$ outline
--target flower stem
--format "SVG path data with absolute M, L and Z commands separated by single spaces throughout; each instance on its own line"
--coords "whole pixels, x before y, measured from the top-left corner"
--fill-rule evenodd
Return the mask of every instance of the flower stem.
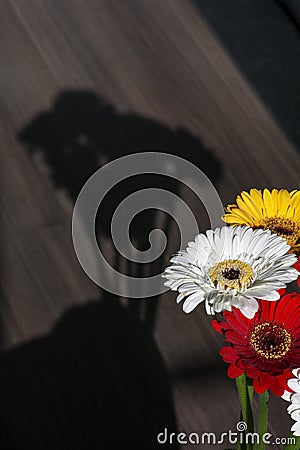
M 289 439 L 291 443 L 287 443 L 284 448 L 284 450 L 299 450 L 300 446 L 300 437 L 297 437 L 292 434 L 294 433 L 290 433 Z
M 250 378 L 246 377 L 247 389 L 247 391 L 250 403 L 250 406 L 252 406 L 253 397 L 253 393 L 254 389 L 253 386 L 253 382 Z
M 254 430 L 252 409 L 251 405 L 252 397 L 253 392 L 251 386 L 251 381 L 247 378 L 245 374 L 244 374 L 236 378 L 236 383 L 240 401 L 242 413 L 242 420 L 246 423 L 247 427 L 246 431 L 252 434 Z M 242 449 L 246 448 L 246 450 L 252 450 L 253 447 L 251 442 L 247 442 L 243 444 L 239 443 L 238 449 Z M 243 436 L 245 437 L 246 432 Z
M 242 443 L 241 441 L 238 437 L 238 443 L 237 450 L 246 450 L 246 445 L 244 441 Z M 242 412 L 241 410 L 240 417 L 240 423 L 243 419 L 243 417 Z
M 254 446 L 254 450 L 265 450 L 266 446 L 266 445 L 263 440 L 263 435 L 267 432 L 268 418 L 268 410 L 269 394 L 267 390 L 263 393 L 258 395 L 258 415 L 257 430 L 259 437 L 259 443 Z

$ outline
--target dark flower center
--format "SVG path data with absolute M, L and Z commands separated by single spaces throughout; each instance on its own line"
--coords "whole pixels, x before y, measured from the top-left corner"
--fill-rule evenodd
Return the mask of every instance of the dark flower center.
M 291 218 L 281 217 L 265 217 L 253 228 L 264 229 L 268 229 L 272 232 L 286 239 L 290 246 L 296 245 L 299 241 L 300 237 L 300 230 L 299 223 L 295 221 L 295 220 Z
M 222 272 L 223 277 L 229 280 L 234 280 L 239 279 L 240 274 L 240 270 L 238 269 L 234 269 L 230 268 L 232 269 L 227 269 Z
M 233 289 L 238 291 L 248 286 L 251 282 L 254 276 L 254 273 L 251 266 L 248 263 L 238 260 L 229 259 L 224 261 L 219 262 L 214 266 L 210 269 L 209 274 L 211 280 L 214 285 L 222 289 Z
M 249 334 L 249 341 L 250 345 L 255 352 L 261 357 L 268 360 L 278 360 L 283 358 L 289 351 L 291 347 L 292 343 L 292 339 L 290 333 L 281 325 L 275 323 L 266 322 L 255 325 Z
M 281 226 L 275 226 L 273 229 L 273 231 L 277 234 L 287 236 L 292 236 L 294 232 L 292 231 L 294 230 Z

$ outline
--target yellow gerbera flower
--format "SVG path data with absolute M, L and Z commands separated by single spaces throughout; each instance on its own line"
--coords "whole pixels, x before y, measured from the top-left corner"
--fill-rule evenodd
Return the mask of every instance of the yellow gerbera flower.
M 271 191 L 267 189 L 262 190 L 251 189 L 249 193 L 244 191 L 237 197 L 236 204 L 228 205 L 225 209 L 226 214 L 221 218 L 227 223 L 231 225 L 248 225 L 254 229 L 260 228 L 263 229 L 268 229 L 286 239 L 291 248 L 291 252 L 300 253 L 300 191 L 296 190 L 289 192 L 283 189 L 279 190 L 275 189 Z

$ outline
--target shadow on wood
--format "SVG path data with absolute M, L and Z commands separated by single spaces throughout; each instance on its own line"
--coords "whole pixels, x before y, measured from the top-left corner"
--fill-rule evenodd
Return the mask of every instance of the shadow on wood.
M 116 299 L 108 295 L 102 302 L 94 301 L 72 310 L 65 315 L 50 334 L 40 339 L 33 340 L 3 354 L 0 358 L 0 415 L 3 429 L 0 428 L 0 449 L 5 450 L 11 449 L 34 450 L 86 449 L 95 450 L 155 449 L 160 447 L 156 440 L 156 435 L 166 427 L 170 430 L 176 431 L 176 424 L 173 410 L 171 389 L 163 361 L 156 345 L 147 330 L 129 309 L 121 306 Z
M 211 152 L 204 147 L 197 137 L 183 129 L 172 129 L 153 120 L 132 114 L 121 114 L 91 91 L 76 91 L 70 90 L 59 94 L 50 110 L 40 114 L 19 132 L 19 138 L 25 145 L 30 154 L 39 152 L 49 168 L 51 178 L 55 186 L 66 191 L 73 204 L 87 179 L 105 163 L 128 154 L 151 151 L 168 153 L 182 157 L 190 161 L 205 173 L 213 183 L 219 181 L 221 174 L 221 165 Z M 120 203 L 131 194 L 142 189 L 155 187 L 176 193 L 180 196 L 180 187 L 178 181 L 166 176 L 151 174 L 144 174 L 128 178 L 112 188 L 100 205 L 96 226 L 99 244 L 105 239 L 111 241 L 111 223 L 113 214 Z M 141 251 L 149 248 L 149 232 L 156 228 L 157 210 L 148 209 L 136 215 L 130 226 L 130 238 L 136 248 Z M 153 275 L 162 272 L 165 266 L 164 255 L 151 264 L 147 264 L 147 274 L 144 274 L 145 264 L 130 263 L 113 248 L 108 256 L 110 264 L 119 271 L 128 275 L 140 277 Z M 152 326 L 155 319 L 157 301 L 153 300 L 145 305 L 148 325 Z M 161 226 L 169 240 L 172 219 L 165 213 Z M 172 227 L 172 242 L 180 242 L 179 230 Z M 130 306 L 139 310 L 142 303 L 134 302 Z M 189 198 L 196 195 L 190 190 Z
M 158 299 L 128 301 L 127 306 L 116 296 L 103 292 L 100 300 L 72 310 L 62 318 L 51 334 L 23 345 L 2 355 L 0 361 L 0 387 L 1 405 L 3 449 L 57 450 L 64 449 L 81 450 L 153 449 L 157 447 L 156 436 L 165 428 L 177 431 L 171 392 L 171 384 L 159 351 L 152 337 Z M 221 166 L 211 152 L 207 150 L 195 136 L 180 128 L 173 130 L 152 120 L 131 114 L 121 114 L 101 100 L 95 93 L 87 91 L 65 91 L 58 96 L 50 110 L 40 114 L 21 130 L 18 137 L 24 144 L 30 155 L 39 151 L 48 167 L 54 186 L 65 191 L 73 204 L 84 183 L 98 168 L 113 159 L 136 152 L 153 151 L 175 154 L 193 162 L 215 183 L 221 177 Z M 123 199 L 140 189 L 154 186 L 178 193 L 178 185 L 170 178 L 150 174 L 126 180 L 119 186 L 114 187 L 101 204 L 101 218 L 96 224 L 98 237 L 110 239 L 110 225 L 113 212 Z M 132 240 L 138 249 L 143 250 L 149 246 L 148 236 L 155 222 L 157 212 L 152 209 L 138 215 L 130 230 Z M 143 276 L 143 270 L 129 262 L 124 270 L 128 275 Z M 113 250 L 110 258 L 117 268 L 121 267 L 123 257 Z M 151 269 L 154 273 L 160 273 L 164 266 L 160 258 Z M 164 221 L 164 230 L 168 236 L 171 220 L 167 216 Z M 177 242 L 178 237 L 174 231 L 171 238 Z

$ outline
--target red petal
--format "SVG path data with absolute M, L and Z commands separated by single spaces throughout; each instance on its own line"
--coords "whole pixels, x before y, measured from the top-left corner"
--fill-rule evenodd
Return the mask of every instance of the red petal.
M 221 349 L 220 352 L 219 352 L 225 362 L 230 363 L 235 363 L 238 358 L 238 356 L 234 349 L 230 346 L 226 346 Z
M 223 329 L 222 322 L 220 322 L 217 320 L 212 320 L 211 323 L 211 325 L 218 333 L 223 334 Z
M 260 394 L 266 391 L 268 387 L 264 384 L 264 378 L 263 378 L 260 376 L 256 378 L 254 378 L 253 385 L 255 392 L 258 392 L 256 393 Z
M 281 297 L 286 294 L 286 290 L 287 289 L 283 288 L 281 289 L 280 289 L 277 291 Z
M 258 369 L 254 367 L 250 367 L 245 365 L 246 369 L 246 373 L 248 377 L 253 378 L 254 378 L 258 377 L 261 373 Z
M 251 322 L 252 321 L 245 316 L 241 312 L 238 308 L 234 307 L 232 309 L 232 313 L 228 313 L 228 315 L 231 314 L 231 315 L 233 314 L 236 320 L 236 322 L 243 323 L 248 329 Z
M 229 378 L 236 378 L 243 374 L 245 372 L 239 368 L 234 364 L 231 364 L 228 369 L 228 374 Z
M 240 345 L 243 344 L 244 339 L 244 335 L 237 334 L 235 331 L 230 330 L 226 332 L 226 337 L 228 340 L 230 342 L 234 344 Z
M 240 320 L 237 320 L 234 314 L 232 314 L 227 316 L 226 320 L 231 329 L 239 333 L 243 336 L 246 334 L 247 334 L 249 327 L 249 323 L 246 324 L 246 323 Z
M 293 266 L 296 270 L 300 271 L 300 257 L 299 255 L 298 260 Z
M 287 385 L 287 380 L 293 376 L 290 370 L 286 370 L 280 375 L 274 376 L 267 374 L 260 375 L 259 377 L 255 378 L 253 383 L 254 389 L 257 393 L 261 394 L 267 390 L 271 390 L 277 397 L 281 397 L 285 390 L 291 391 Z
M 293 296 L 290 294 L 286 294 L 279 300 L 273 303 L 277 304 L 276 305 L 276 308 L 274 312 L 274 318 L 270 317 L 271 321 L 272 319 L 277 320 L 284 321 L 285 318 L 288 318 L 290 311 L 290 306 L 292 299 Z

